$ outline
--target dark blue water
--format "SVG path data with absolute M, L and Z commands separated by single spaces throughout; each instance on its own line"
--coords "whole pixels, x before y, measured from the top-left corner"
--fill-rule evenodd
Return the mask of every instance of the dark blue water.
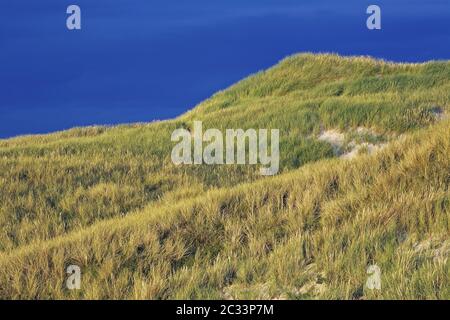
M 136 122 L 173 117 L 193 107 L 202 100 L 249 74 L 273 65 L 285 56 L 302 51 L 334 52 L 346 55 L 368 55 L 398 61 L 424 61 L 434 59 L 450 59 L 450 0 L 348 0 L 265 0 L 68 0 L 6 0 L 0 2 L 0 137 L 34 133 L 44 133 L 82 125 Z M 82 31 L 68 31 L 66 27 L 66 7 L 71 4 L 78 4 L 82 10 Z M 378 4 L 382 9 L 382 31 L 369 31 L 366 27 L 366 9 L 369 4 Z

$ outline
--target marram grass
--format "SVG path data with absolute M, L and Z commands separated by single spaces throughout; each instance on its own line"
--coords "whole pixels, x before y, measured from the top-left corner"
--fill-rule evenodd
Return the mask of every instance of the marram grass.
M 364 58 L 306 54 L 290 57 L 271 69 L 258 73 L 215 95 L 175 120 L 124 126 L 79 128 L 49 135 L 22 137 L 0 141 L 0 299 L 47 299 L 51 298 L 114 299 L 233 298 L 244 299 L 450 299 L 450 121 L 444 117 L 450 107 L 450 63 L 396 64 Z M 281 173 L 278 177 L 264 178 L 258 174 L 259 166 L 174 166 L 170 159 L 170 134 L 176 128 L 192 126 L 194 120 L 202 120 L 207 128 L 279 128 L 281 141 Z M 360 155 L 350 161 L 337 158 L 331 145 L 316 138 L 323 130 L 334 129 L 345 133 L 362 127 L 374 132 L 388 147 L 373 155 Z M 66 288 L 66 266 L 78 264 L 82 270 L 82 289 L 71 291 Z M 368 265 L 377 264 L 381 268 L 382 290 L 368 290 L 365 286 Z

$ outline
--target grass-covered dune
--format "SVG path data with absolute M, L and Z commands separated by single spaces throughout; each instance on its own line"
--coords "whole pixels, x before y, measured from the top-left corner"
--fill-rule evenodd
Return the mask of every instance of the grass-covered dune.
M 287 58 L 271 69 L 258 73 L 215 95 L 175 120 L 125 126 L 78 128 L 49 135 L 22 137 L 0 141 L 0 298 L 151 298 L 335 298 L 352 299 L 389 298 L 450 299 L 450 122 L 446 116 L 450 107 L 450 63 L 394 64 L 368 58 L 305 54 Z M 174 166 L 171 161 L 171 132 L 177 128 L 191 128 L 194 120 L 201 120 L 208 128 L 280 128 L 281 172 L 277 177 L 259 176 L 259 166 Z M 385 147 L 374 153 L 363 150 L 349 160 L 341 158 L 334 144 L 319 138 L 328 129 L 344 136 L 343 153 L 356 144 L 376 144 Z M 65 288 L 66 266 L 78 264 L 82 270 L 82 290 L 72 291 Z M 382 291 L 365 289 L 367 267 L 377 264 L 382 270 Z

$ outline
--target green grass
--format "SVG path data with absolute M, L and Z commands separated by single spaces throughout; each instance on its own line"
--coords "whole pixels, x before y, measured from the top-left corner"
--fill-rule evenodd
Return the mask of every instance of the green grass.
M 396 64 L 359 57 L 345 58 L 333 55 L 304 54 L 287 58 L 271 69 L 258 73 L 215 95 L 179 118 L 168 121 L 112 127 L 78 128 L 49 135 L 22 137 L 0 141 L 0 298 L 67 298 L 148 299 L 188 298 L 397 299 L 450 299 L 450 191 L 450 120 L 439 121 L 435 111 L 449 112 L 450 103 L 450 63 Z M 174 166 L 170 159 L 172 130 L 182 127 L 190 128 L 194 120 L 202 120 L 205 128 L 280 128 L 281 173 L 278 177 L 266 178 L 259 175 L 259 166 Z M 349 162 L 336 158 L 331 145 L 316 138 L 323 130 L 338 129 L 352 137 L 359 126 L 377 133 L 376 137 L 358 137 L 362 140 L 390 142 L 388 147 L 375 155 L 362 155 Z M 83 274 L 81 291 L 65 290 L 65 267 L 71 264 L 81 265 Z M 367 266 L 378 264 L 382 270 L 383 290 L 373 292 L 364 288 Z

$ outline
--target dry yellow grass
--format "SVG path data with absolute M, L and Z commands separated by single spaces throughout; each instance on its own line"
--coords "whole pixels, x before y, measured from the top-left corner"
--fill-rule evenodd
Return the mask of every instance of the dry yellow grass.
M 0 298 L 45 299 L 49 298 L 120 299 L 223 298 L 450 299 L 450 278 L 449 246 L 450 238 L 450 121 L 436 116 L 436 112 L 447 112 L 450 104 L 450 64 L 443 62 L 415 65 L 399 65 L 362 58 L 342 58 L 332 55 L 290 57 L 274 68 L 249 78 L 206 101 L 190 112 L 172 121 L 111 128 L 81 128 L 46 136 L 24 137 L 0 142 Z M 224 167 L 204 166 L 174 167 L 170 161 L 170 133 L 174 128 L 191 125 L 193 120 L 203 120 L 210 128 L 282 128 L 282 172 L 280 176 L 261 180 L 256 167 L 228 166 Z M 363 126 L 379 132 L 381 141 L 390 143 L 388 147 L 374 155 L 361 155 L 350 161 L 335 159 L 332 146 L 316 138 L 322 128 L 346 130 Z M 82 290 L 70 291 L 65 286 L 66 266 L 77 263 L 82 269 Z M 372 291 L 364 287 L 367 267 L 375 263 L 382 269 L 382 291 Z

